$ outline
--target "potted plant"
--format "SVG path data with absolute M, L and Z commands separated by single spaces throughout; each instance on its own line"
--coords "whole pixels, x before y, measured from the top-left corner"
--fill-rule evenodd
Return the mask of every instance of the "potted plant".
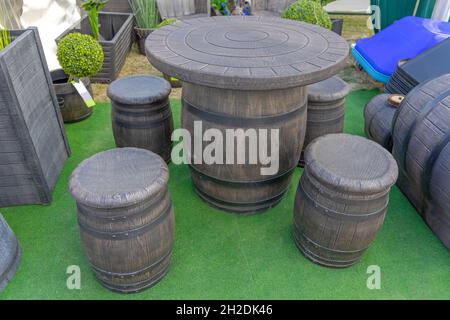
M 76 23 L 61 34 L 56 40 L 58 44 L 67 34 L 76 32 L 93 36 L 95 37 L 97 26 L 98 30 L 99 42 L 103 49 L 104 55 L 104 59 L 103 66 L 97 74 L 91 77 L 91 82 L 109 83 L 116 79 L 125 62 L 127 55 L 131 48 L 133 37 L 134 39 L 133 26 L 134 18 L 132 13 L 121 13 L 99 12 L 99 8 L 94 5 L 86 7 L 83 3 L 84 8 L 94 10 L 88 13 L 88 16 L 84 16 Z
M 65 133 L 62 119 L 42 46 L 37 28 L 31 28 L 24 30 L 6 30 L 6 26 L 0 22 L 0 137 L 0 160 L 2 164 L 0 172 L 0 180 L 2 184 L 0 200 L 0 207 L 27 204 L 50 204 L 54 187 L 66 160 L 70 154 L 70 150 Z M 3 15 L 0 9 L 0 21 Z
M 134 13 L 136 21 L 137 26 L 134 27 L 136 33 L 138 38 L 139 49 L 141 54 L 145 56 L 145 41 L 148 36 L 158 25 L 160 21 L 159 14 L 157 9 L 156 0 L 129 0 Z
M 294 20 L 301 21 L 313 24 L 329 29 L 333 26 L 331 20 L 328 14 L 321 5 L 319 0 L 298 0 L 289 6 L 282 14 L 282 18 Z
M 51 74 L 56 93 L 59 100 L 64 102 L 61 111 L 64 121 L 69 123 L 80 121 L 92 115 L 93 109 L 87 107 L 84 101 L 73 85 L 71 81 L 81 81 L 92 96 L 92 90 L 89 77 L 95 75 L 101 68 L 103 64 L 104 56 L 101 45 L 90 36 L 77 33 L 71 33 L 65 37 L 59 42 L 57 50 L 57 57 L 62 69 L 55 70 Z

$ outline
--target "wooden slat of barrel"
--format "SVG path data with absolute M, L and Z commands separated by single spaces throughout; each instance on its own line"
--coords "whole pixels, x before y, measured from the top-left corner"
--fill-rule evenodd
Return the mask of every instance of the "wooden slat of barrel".
M 134 76 L 117 80 L 108 87 L 108 95 L 112 102 L 112 123 L 115 142 L 118 147 L 135 147 L 147 149 L 160 155 L 166 162 L 170 162 L 172 146 L 171 136 L 174 129 L 172 113 L 170 107 L 169 96 L 171 89 L 170 84 L 165 80 L 159 77 L 143 76 Z
M 394 159 L 387 151 L 377 144 L 361 137 L 344 134 L 331 134 L 316 139 L 308 147 L 305 154 L 306 166 L 299 185 L 296 197 L 294 212 L 294 236 L 299 249 L 304 253 L 306 257 L 319 264 L 332 267 L 347 267 L 357 262 L 375 237 L 383 222 L 388 204 L 390 187 L 395 183 L 397 176 L 397 166 Z
M 14 276 L 18 268 L 20 261 L 21 253 L 21 249 L 19 244 L 14 234 L 1 214 L 0 215 L 0 292 L 4 291 L 3 290 Z
M 392 137 L 391 132 L 393 119 L 397 109 L 388 103 L 389 94 L 381 94 L 374 97 L 366 106 L 364 110 L 365 126 L 365 132 L 367 137 L 381 145 L 389 151 L 392 151 Z
M 173 244 L 174 224 L 174 214 L 167 186 L 168 176 L 168 167 L 158 155 L 143 149 L 131 148 L 122 148 L 101 153 L 83 162 L 73 173 L 70 182 L 70 189 L 77 202 L 80 233 L 86 254 L 99 281 L 106 287 L 112 290 L 125 293 L 140 291 L 154 285 L 167 273 L 170 263 Z
M 199 195 L 211 204 L 224 210 L 242 213 L 252 213 L 269 208 L 279 202 L 289 186 L 293 169 L 297 165 L 304 139 L 306 119 L 306 96 L 304 86 L 290 89 L 268 91 L 242 91 L 238 93 L 232 90 L 224 90 L 207 87 L 197 86 L 185 83 L 183 94 L 183 105 L 182 124 L 194 138 L 194 121 L 202 121 L 203 132 L 210 128 L 219 130 L 223 136 L 223 150 L 226 150 L 226 129 L 232 130 L 239 129 L 266 129 L 269 135 L 267 145 L 271 145 L 270 130 L 279 129 L 280 152 L 279 157 L 279 170 L 277 174 L 266 176 L 261 174 L 261 168 L 269 166 L 260 164 L 249 164 L 247 153 L 245 164 L 231 164 L 226 164 L 226 153 L 223 154 L 222 164 L 208 165 L 207 163 L 195 164 L 191 150 L 191 174 Z M 237 143 L 235 143 L 233 155 L 238 155 Z M 210 143 L 203 142 L 202 151 Z

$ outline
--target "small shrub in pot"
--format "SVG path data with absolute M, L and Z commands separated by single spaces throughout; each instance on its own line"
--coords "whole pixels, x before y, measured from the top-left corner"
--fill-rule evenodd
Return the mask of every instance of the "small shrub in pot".
M 94 76 L 102 68 L 104 57 L 103 49 L 99 43 L 91 36 L 78 33 L 70 33 L 59 42 L 57 52 L 57 57 L 62 69 L 53 71 L 52 76 L 53 84 L 58 97 L 64 100 L 64 105 L 61 111 L 63 116 L 64 122 L 74 122 L 82 120 L 88 117 L 92 114 L 92 108 L 88 108 L 70 81 L 82 81 L 92 95 L 92 92 L 89 77 Z
M 292 20 L 301 21 L 312 24 L 318 25 L 327 29 L 331 29 L 332 23 L 328 13 L 324 10 L 319 1 L 305 0 L 298 0 L 289 6 L 282 14 L 282 18 L 290 19 Z

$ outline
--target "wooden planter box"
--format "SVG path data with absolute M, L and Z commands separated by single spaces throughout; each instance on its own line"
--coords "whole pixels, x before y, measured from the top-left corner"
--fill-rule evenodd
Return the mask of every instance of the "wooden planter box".
M 51 194 L 65 162 L 70 154 L 70 150 L 65 133 L 62 119 L 38 32 L 36 28 L 32 28 L 25 30 L 11 31 L 13 42 L 0 53 L 0 207 L 25 204 L 47 204 L 51 202 Z
M 100 42 L 103 48 L 105 57 L 103 67 L 99 73 L 91 78 L 91 82 L 109 83 L 116 79 L 124 64 L 127 56 L 131 48 L 134 36 L 133 27 L 134 18 L 132 14 L 122 13 L 108 13 L 104 12 L 99 14 L 100 32 L 101 37 Z M 88 17 L 86 16 L 68 29 L 60 36 L 56 40 L 57 43 L 66 35 L 73 32 L 78 32 L 92 35 L 92 32 Z
M 107 5 L 103 8 L 102 12 L 108 12 L 127 13 L 133 13 L 132 8 L 128 0 L 110 0 Z

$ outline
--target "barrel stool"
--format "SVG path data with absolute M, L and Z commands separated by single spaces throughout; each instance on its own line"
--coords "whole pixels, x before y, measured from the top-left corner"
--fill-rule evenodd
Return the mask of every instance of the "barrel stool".
M 367 137 L 381 145 L 390 152 L 392 149 L 392 137 L 391 133 L 393 120 L 398 107 L 404 99 L 404 95 L 392 94 L 394 95 L 386 94 L 381 94 L 376 96 L 366 105 L 364 110 L 365 128 L 365 132 Z
M 344 128 L 344 113 L 345 97 L 350 93 L 350 86 L 344 81 L 338 77 L 334 76 L 326 80 L 307 86 L 308 97 L 307 126 L 305 140 L 299 165 L 304 166 L 304 151 L 309 143 L 316 138 L 327 134 L 336 133 L 342 133 Z
M 139 291 L 152 286 L 164 277 L 169 267 L 173 245 L 174 229 L 174 215 L 167 184 L 169 175 L 166 163 L 157 155 L 147 150 L 134 148 L 121 148 L 100 153 L 82 162 L 70 176 L 70 191 L 77 203 L 80 233 L 86 255 L 99 281 L 106 287 L 114 291 L 126 293 Z
M 10 228 L 1 214 L 0 215 L 0 292 L 4 291 L 3 290 L 15 274 L 18 268 L 20 261 L 21 254 L 21 250 L 18 242 L 13 232 Z
M 294 236 L 296 244 L 306 257 L 316 263 L 331 267 L 347 267 L 356 263 L 374 239 L 383 222 L 388 205 L 390 188 L 396 181 L 398 174 L 398 170 L 396 162 L 389 152 L 376 143 L 361 137 L 344 134 L 330 134 L 316 139 L 308 147 L 305 152 L 305 170 L 300 180 L 296 196 L 294 211 Z
M 172 113 L 170 108 L 169 95 L 171 91 L 171 86 L 167 81 L 159 77 L 149 76 L 132 76 L 114 81 L 109 87 L 107 93 L 112 102 L 112 124 L 115 141 L 117 147 L 134 147 L 146 149 L 154 152 L 161 156 L 166 162 L 170 161 L 172 145 L 171 137 L 173 130 L 173 122 Z

